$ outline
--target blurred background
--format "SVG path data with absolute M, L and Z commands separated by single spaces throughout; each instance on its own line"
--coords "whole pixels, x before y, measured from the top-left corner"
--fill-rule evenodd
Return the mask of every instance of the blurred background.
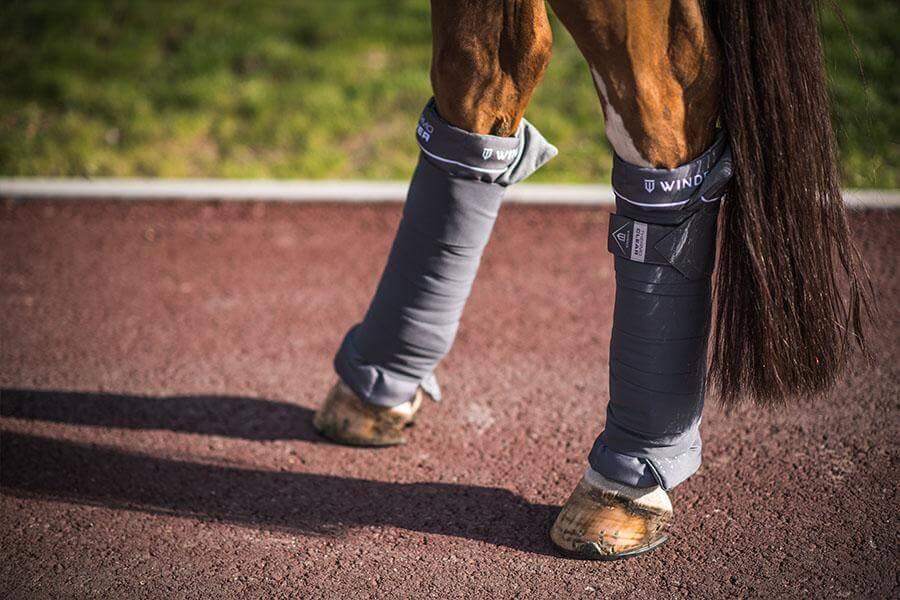
M 0 5 L 0 176 L 302 178 L 407 179 L 417 152 L 411 128 L 429 94 L 430 11 L 427 0 L 306 0 L 218 1 L 4 0 Z M 845 186 L 895 188 L 900 186 L 900 81 L 896 78 L 896 29 L 900 20 L 900 2 L 852 0 L 839 3 L 849 30 L 829 8 L 821 15 Z M 535 175 L 534 181 L 607 183 L 611 155 L 602 132 L 602 118 L 588 70 L 568 33 L 552 18 L 555 40 L 552 63 L 530 106 L 528 116 L 561 151 L 560 156 Z

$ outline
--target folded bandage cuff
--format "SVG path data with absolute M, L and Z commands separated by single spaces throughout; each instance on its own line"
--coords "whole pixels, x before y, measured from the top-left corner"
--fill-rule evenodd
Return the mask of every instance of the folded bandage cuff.
M 641 488 L 658 484 L 669 490 L 699 468 L 701 447 L 699 427 L 703 404 L 711 297 L 711 273 L 714 266 L 718 209 L 732 172 L 731 154 L 723 131 L 712 146 L 696 160 L 672 170 L 643 168 L 615 159 L 613 171 L 613 185 L 616 196 L 616 214 L 611 216 L 607 246 L 615 257 L 616 295 L 610 351 L 610 395 L 605 429 L 597 440 L 588 458 L 592 468 L 608 478 Z
M 333 363 L 340 378 L 369 404 L 395 406 L 411 400 L 420 385 L 435 398 L 439 393 L 433 370 L 452 345 L 466 303 L 507 186 L 525 178 L 556 154 L 556 149 L 545 140 L 533 126 L 524 119 L 514 137 L 472 134 L 449 124 L 438 115 L 432 99 L 424 109 L 415 133 L 421 151 L 404 206 L 402 218 L 384 272 L 364 319 L 347 333 Z

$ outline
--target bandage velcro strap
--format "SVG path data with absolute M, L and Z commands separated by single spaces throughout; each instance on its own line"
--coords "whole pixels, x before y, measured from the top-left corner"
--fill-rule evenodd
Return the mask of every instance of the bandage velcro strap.
M 608 250 L 614 255 L 631 261 L 648 264 L 672 266 L 688 279 L 695 280 L 711 274 L 714 265 L 715 255 L 716 225 L 718 210 L 718 206 L 708 205 L 694 212 L 679 224 L 665 225 L 647 223 L 616 214 L 611 215 L 608 239 Z

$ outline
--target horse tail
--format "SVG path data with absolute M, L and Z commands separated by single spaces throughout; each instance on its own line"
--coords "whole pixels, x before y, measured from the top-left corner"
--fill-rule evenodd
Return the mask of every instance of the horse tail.
M 850 347 L 857 345 L 868 355 L 862 323 L 874 307 L 866 271 L 852 240 L 843 205 L 822 50 L 817 29 L 818 6 L 816 0 L 721 0 L 709 4 L 710 20 L 723 52 L 723 119 L 730 136 L 734 160 L 734 181 L 722 208 L 710 377 L 725 405 L 732 406 L 743 398 L 771 406 L 793 398 L 820 394 L 831 388 L 850 357 Z

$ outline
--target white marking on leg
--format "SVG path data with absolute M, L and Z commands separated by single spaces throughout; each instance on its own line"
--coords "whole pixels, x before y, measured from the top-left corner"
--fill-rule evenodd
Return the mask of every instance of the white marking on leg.
M 624 124 L 623 120 L 608 100 L 607 86 L 596 69 L 592 65 L 590 69 L 596 86 L 601 95 L 605 108 L 606 121 L 605 128 L 608 140 L 617 154 L 624 160 L 637 166 L 652 167 L 651 163 L 638 151 Z

